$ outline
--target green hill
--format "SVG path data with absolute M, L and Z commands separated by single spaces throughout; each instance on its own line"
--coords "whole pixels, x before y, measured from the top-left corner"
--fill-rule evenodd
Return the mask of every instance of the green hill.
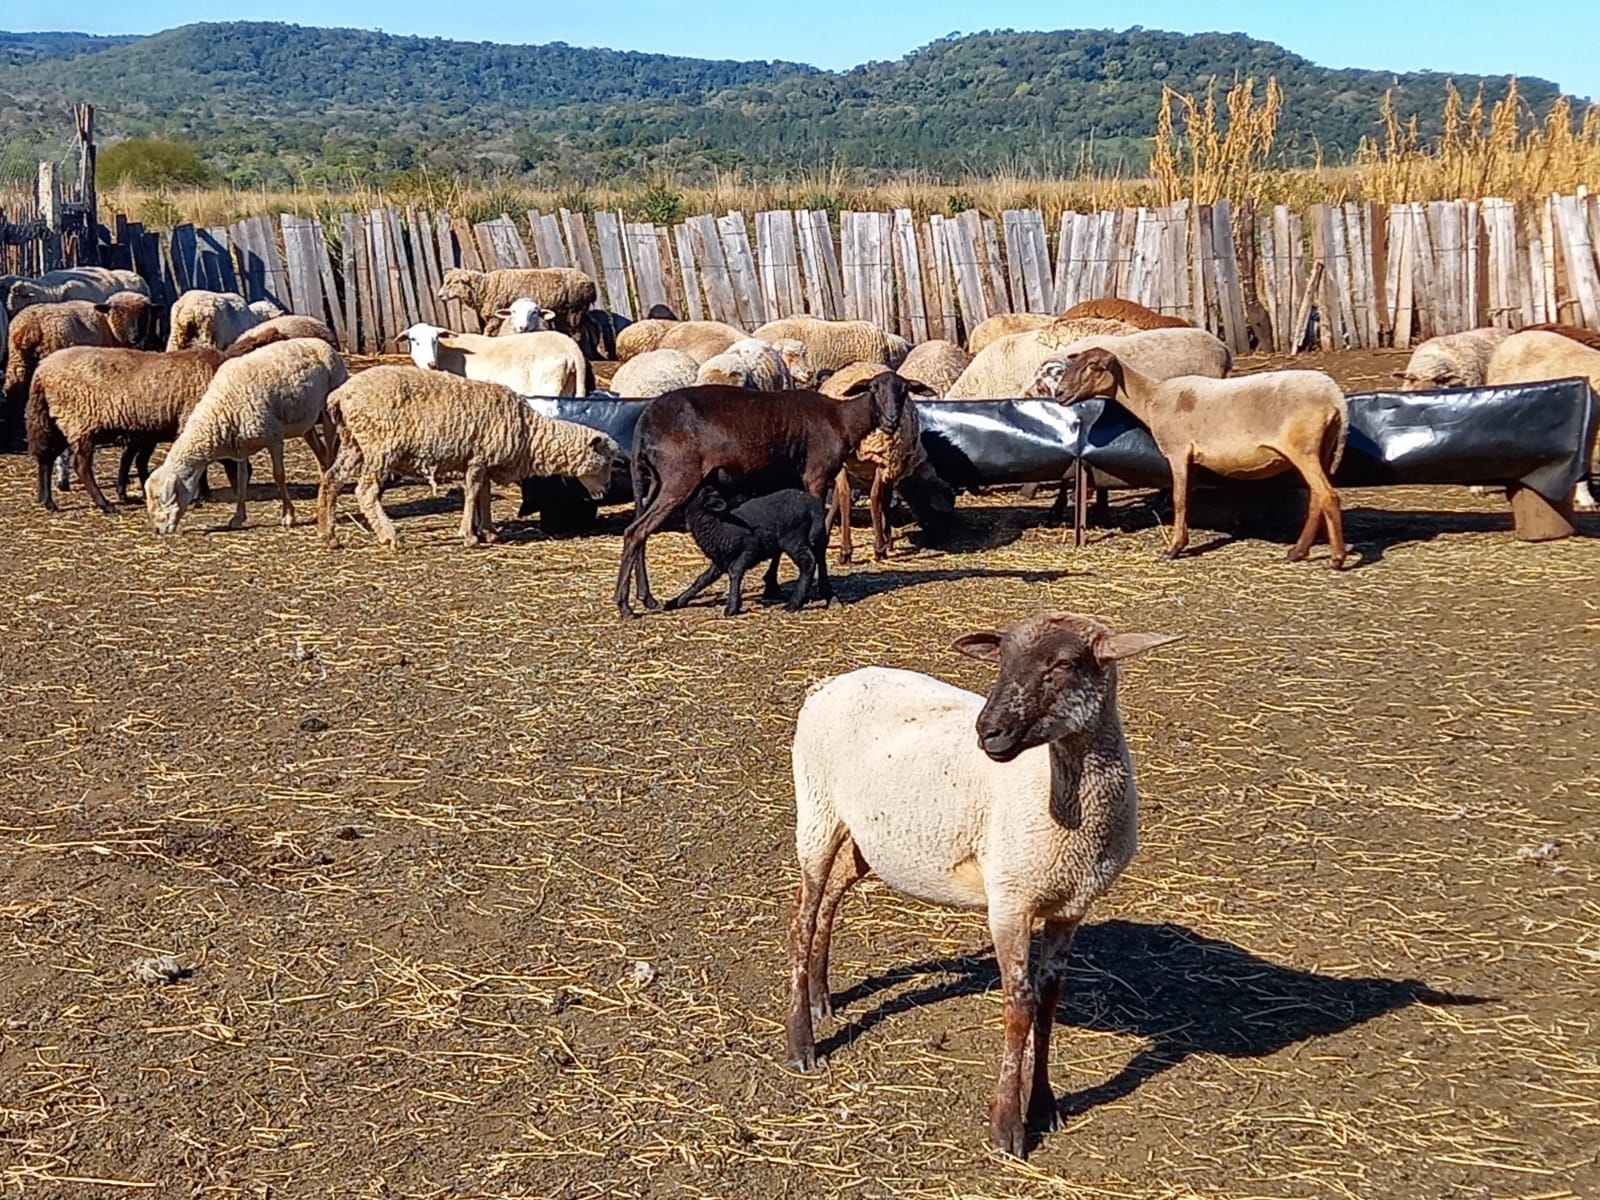
M 1091 145 L 1098 164 L 1142 168 L 1163 83 L 1189 93 L 1242 76 L 1276 76 L 1285 92 L 1279 139 L 1290 161 L 1348 156 L 1376 128 L 1382 92 L 1394 86 L 1401 113 L 1417 113 L 1430 133 L 1443 107 L 1445 74 L 1324 69 L 1275 45 L 1236 34 L 1184 35 L 1139 29 L 985 33 L 941 40 L 901 58 L 834 73 L 794 63 L 717 61 L 567 46 L 509 46 L 264 23 L 190 25 L 133 40 L 57 34 L 0 34 L 0 134 L 10 142 L 6 161 L 23 161 L 70 135 L 70 104 L 84 98 L 97 104 L 104 136 L 156 136 L 191 141 L 221 174 L 239 183 L 322 182 L 423 167 L 443 172 L 520 172 L 558 186 L 671 169 L 690 181 L 733 166 L 757 177 L 836 163 L 881 175 L 917 169 L 937 174 L 1070 172 Z M 1523 79 L 1523 97 L 1540 110 L 1558 95 L 1550 82 Z M 1455 76 L 1461 90 L 1504 91 L 1505 77 Z

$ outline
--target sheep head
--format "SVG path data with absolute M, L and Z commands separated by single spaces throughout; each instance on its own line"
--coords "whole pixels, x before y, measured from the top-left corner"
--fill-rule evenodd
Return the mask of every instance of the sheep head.
M 772 347 L 782 358 L 795 388 L 805 388 L 812 385 L 815 375 L 808 348 L 804 342 L 791 338 L 781 338 L 771 343 Z
M 117 292 L 105 302 L 94 305 L 96 311 L 104 316 L 112 334 L 121 345 L 135 349 L 148 348 L 154 332 L 155 318 L 154 308 L 148 297 L 135 292 Z
M 164 535 L 174 533 L 183 515 L 193 503 L 198 489 L 198 478 L 185 479 L 164 465 L 151 474 L 145 485 L 145 503 L 156 533 Z
M 445 302 L 458 301 L 476 310 L 483 273 L 463 268 L 453 268 L 446 271 L 441 288 L 437 294 L 438 299 Z
M 1115 396 L 1121 379 L 1121 366 L 1114 354 L 1104 349 L 1092 348 L 1063 358 L 1051 359 L 1041 365 L 1029 390 L 1031 395 L 1053 397 L 1065 405 L 1091 398 Z
M 14 316 L 29 305 L 43 301 L 44 296 L 37 284 L 27 280 L 21 280 L 12 284 L 6 296 L 5 305 L 9 313 Z
M 623 457 L 618 443 L 606 434 L 596 433 L 589 440 L 586 456 L 579 469 L 577 477 L 592 499 L 598 501 L 603 500 L 609 489 L 614 467 Z
M 1080 737 L 1095 730 L 1115 701 L 1115 663 L 1176 639 L 1175 635 L 1148 633 L 1118 634 L 1091 617 L 1056 611 L 1027 617 L 1001 632 L 987 631 L 965 635 L 953 644 L 955 650 L 999 667 L 999 675 L 976 722 L 979 747 L 996 762 L 1010 762 L 1026 750 L 1060 739 Z
M 443 339 L 454 336 L 451 331 L 426 323 L 417 323 L 395 335 L 395 342 L 406 344 L 413 362 L 420 370 L 441 370 L 440 355 Z
M 496 310 L 494 315 L 502 320 L 515 332 L 534 332 L 553 329 L 556 316 L 554 311 L 529 298 L 518 298 L 512 302 L 510 306 Z

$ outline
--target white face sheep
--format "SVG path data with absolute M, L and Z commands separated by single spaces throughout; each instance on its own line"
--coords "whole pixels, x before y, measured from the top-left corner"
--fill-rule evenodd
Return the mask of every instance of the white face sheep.
M 576 342 L 564 333 L 544 331 L 498 337 L 457 333 L 421 322 L 398 334 L 396 340 L 408 343 L 411 358 L 419 369 L 439 371 L 473 380 L 498 383 L 525 397 L 580 396 L 588 393 L 592 372 Z
M 1057 1111 L 1048 1076 L 1049 1038 L 1063 983 L 1066 951 L 1091 902 L 1108 889 L 1134 855 L 1137 841 L 1137 792 L 1116 700 L 1119 661 L 1175 639 L 1161 634 L 1117 634 L 1091 617 L 1047 612 L 1021 620 L 1003 632 L 970 633 L 954 644 L 959 651 L 1000 667 L 987 699 L 919 673 L 872 667 L 833 677 L 810 689 L 798 717 L 793 744 L 797 853 L 802 877 L 789 928 L 790 987 L 786 1023 L 788 1061 L 802 1071 L 816 1066 L 814 1022 L 831 1014 L 827 963 L 834 918 L 847 890 L 871 871 L 891 887 L 935 904 L 987 911 L 1004 995 L 1005 1046 L 989 1119 L 989 1138 L 1002 1152 L 1023 1156 L 1028 1122 L 1053 1128 Z M 1029 949 L 1035 920 L 1045 922 L 1037 969 L 1029 975 Z
M 508 307 L 497 309 L 495 314 L 502 322 L 497 336 L 543 331 L 555 328 L 556 312 L 529 298 L 522 297 L 513 301 Z

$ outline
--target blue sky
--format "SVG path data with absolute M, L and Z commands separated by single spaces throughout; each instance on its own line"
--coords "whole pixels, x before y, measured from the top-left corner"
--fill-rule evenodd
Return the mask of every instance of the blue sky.
M 472 40 L 529 43 L 553 41 L 709 57 L 790 59 L 835 69 L 874 59 L 893 59 L 946 33 L 991 29 L 1048 29 L 1137 25 L 1182 31 L 1237 31 L 1278 43 L 1323 65 L 1540 76 L 1579 96 L 1600 97 L 1600 0 L 1523 0 L 1512 4 L 1473 0 L 1340 0 L 1329 5 L 1293 0 L 1231 0 L 1053 4 L 1020 0 L 890 0 L 807 0 L 802 4 L 757 4 L 730 0 L 589 0 L 521 6 L 490 1 L 456 6 L 415 0 L 350 0 L 336 5 L 293 0 L 222 5 L 204 0 L 128 0 L 73 9 L 54 0 L 9 0 L 0 23 L 8 31 L 69 28 L 91 32 L 145 33 L 204 19 L 268 19 Z

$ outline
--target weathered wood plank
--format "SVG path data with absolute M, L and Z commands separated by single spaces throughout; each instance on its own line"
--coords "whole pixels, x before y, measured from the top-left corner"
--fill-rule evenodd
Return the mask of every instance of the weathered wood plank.
M 686 224 L 678 224 L 673 231 L 676 242 L 683 287 L 684 308 L 679 310 L 679 315 L 691 320 L 705 320 L 699 274 L 697 268 L 693 238 Z
M 361 311 L 361 289 L 363 285 L 363 274 L 359 265 L 360 249 L 365 243 L 357 214 L 347 212 L 340 214 L 345 308 L 345 334 L 341 342 L 347 352 L 374 353 L 370 321 Z
M 722 249 L 720 236 L 714 217 L 706 215 L 689 218 L 685 223 L 689 230 L 693 251 L 700 268 L 700 275 L 705 291 L 707 316 L 711 319 L 737 326 L 740 319 L 738 306 Z
M 630 296 L 620 217 L 614 212 L 598 211 L 593 214 L 608 305 L 611 310 L 632 320 L 635 310 Z
M 764 310 L 761 300 L 760 287 L 748 231 L 742 212 L 734 210 L 717 220 L 717 229 L 739 313 L 738 325 L 748 331 L 755 329 L 761 324 Z

